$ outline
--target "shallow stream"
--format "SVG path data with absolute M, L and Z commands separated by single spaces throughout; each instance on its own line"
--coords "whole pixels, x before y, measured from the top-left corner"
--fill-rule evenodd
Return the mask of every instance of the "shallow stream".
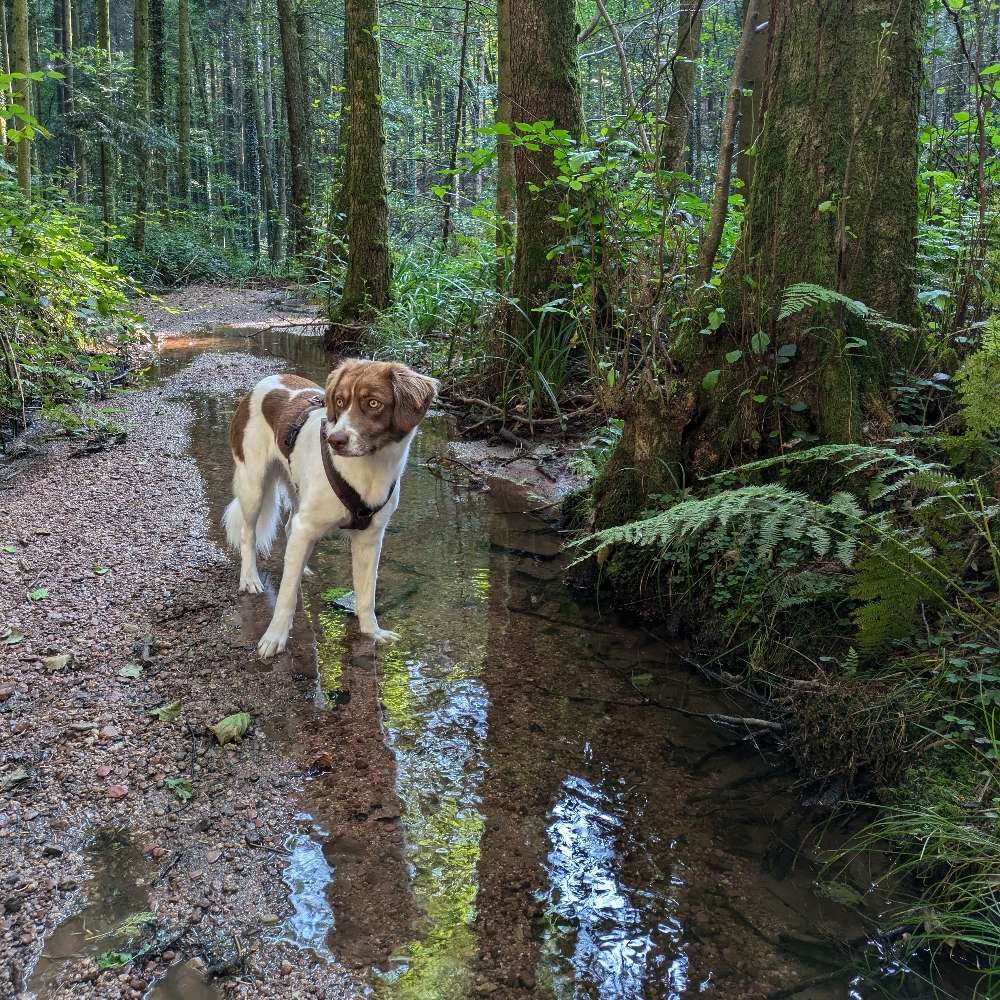
M 266 720 L 265 736 L 287 747 L 305 739 L 329 752 L 304 779 L 298 824 L 288 832 L 285 877 L 292 915 L 267 932 L 320 958 L 365 971 L 373 997 L 441 1000 L 480 996 L 634 1000 L 704 996 L 836 998 L 931 996 L 918 973 L 897 968 L 889 958 L 859 969 L 860 944 L 877 929 L 876 914 L 834 900 L 864 895 L 870 877 L 861 864 L 820 892 L 814 848 L 819 819 L 801 808 L 787 759 L 745 730 L 719 728 L 704 715 L 758 715 L 760 710 L 707 684 L 684 658 L 685 650 L 564 587 L 564 540 L 537 512 L 540 502 L 499 480 L 477 485 L 431 461 L 448 450 L 448 422 L 435 416 L 420 430 L 384 550 L 379 581 L 380 622 L 403 640 L 374 653 L 348 612 L 349 554 L 345 539 L 327 539 L 314 557 L 295 631 L 291 674 L 303 692 L 293 713 Z M 317 341 L 280 332 L 224 329 L 164 342 L 161 380 L 203 352 L 281 357 L 298 373 L 322 382 L 330 364 Z M 227 423 L 237 400 L 205 393 L 186 398 L 196 414 L 191 446 L 207 485 L 214 524 L 231 494 Z M 266 626 L 266 603 L 248 597 L 233 607 L 227 626 L 251 642 Z M 157 986 L 153 997 L 185 996 L 175 983 Z M 272 598 L 281 564 L 272 560 L 269 584 Z M 280 658 L 260 670 L 287 669 Z M 355 776 L 345 794 L 344 771 Z

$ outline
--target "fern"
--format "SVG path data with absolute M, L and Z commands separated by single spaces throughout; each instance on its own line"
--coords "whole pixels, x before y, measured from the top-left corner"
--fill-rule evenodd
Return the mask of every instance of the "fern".
M 961 399 L 964 419 L 969 430 L 979 438 L 983 438 L 1000 434 L 1000 349 L 1000 317 L 993 317 L 987 324 L 980 348 L 967 358 L 956 378 Z
M 767 595 L 776 610 L 785 611 L 811 604 L 839 599 L 845 597 L 848 576 L 839 573 L 829 574 L 808 570 L 781 576 L 770 583 L 767 590 Z
M 911 327 L 889 320 L 862 302 L 825 287 L 809 283 L 799 283 L 790 286 L 783 292 L 778 320 L 783 321 L 801 312 L 821 305 L 842 307 L 851 315 L 868 325 L 880 329 L 894 331 L 909 331 Z
M 840 465 L 843 469 L 843 477 L 866 474 L 871 476 L 867 494 L 868 502 L 873 503 L 885 500 L 904 486 L 915 481 L 918 476 L 936 477 L 925 481 L 941 488 L 947 468 L 939 463 L 929 462 L 912 455 L 902 454 L 888 447 L 865 446 L 849 444 L 829 444 L 759 460 L 717 474 L 711 478 L 747 478 L 747 474 L 759 472 L 775 468 L 814 463 Z
M 729 489 L 707 497 L 687 500 L 649 518 L 604 530 L 574 543 L 589 546 L 588 555 L 605 547 L 623 544 L 660 548 L 663 553 L 703 540 L 713 543 L 740 532 L 756 540 L 757 553 L 762 560 L 768 560 L 789 542 L 804 542 L 817 558 L 832 557 L 848 566 L 854 554 L 854 536 L 860 526 L 861 510 L 849 494 L 840 494 L 828 505 L 816 503 L 803 493 L 775 484 Z
M 857 644 L 862 653 L 869 655 L 884 651 L 894 642 L 908 638 L 919 622 L 920 605 L 940 603 L 939 595 L 928 579 L 926 564 L 918 559 L 918 553 L 898 539 L 885 539 L 882 544 L 858 563 L 855 580 L 849 591 L 851 596 L 865 602 L 853 612 L 857 628 Z

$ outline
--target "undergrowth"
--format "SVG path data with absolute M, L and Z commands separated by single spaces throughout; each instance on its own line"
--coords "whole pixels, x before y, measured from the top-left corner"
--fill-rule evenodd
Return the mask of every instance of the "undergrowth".
M 97 246 L 78 218 L 56 207 L 29 208 L 14 189 L 0 183 L 0 291 L 0 346 L 3 362 L 0 372 L 0 417 L 5 437 L 23 429 L 40 410 L 53 417 L 85 426 L 105 421 L 103 415 L 85 412 L 71 416 L 65 405 L 105 397 L 116 379 L 129 365 L 129 350 L 138 340 L 138 318 L 129 310 L 129 298 L 137 288 L 113 266 L 99 259 Z

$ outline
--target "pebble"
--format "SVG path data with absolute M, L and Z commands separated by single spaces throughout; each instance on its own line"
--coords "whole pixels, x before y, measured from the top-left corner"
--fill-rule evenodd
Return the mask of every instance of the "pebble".
M 116 800 L 121 799 L 127 796 L 129 791 L 128 786 L 120 784 L 112 784 L 107 787 L 106 792 L 107 797 Z

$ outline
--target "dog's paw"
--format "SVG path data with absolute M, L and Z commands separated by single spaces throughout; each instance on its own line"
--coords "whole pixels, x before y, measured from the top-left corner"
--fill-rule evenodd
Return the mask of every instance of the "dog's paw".
M 260 639 L 257 646 L 259 658 L 267 660 L 276 654 L 284 651 L 287 645 L 288 638 L 288 634 L 287 630 L 273 630 L 269 628 Z
M 398 633 L 377 627 L 373 631 L 364 633 L 377 644 L 382 644 L 392 642 L 399 641 L 401 637 Z
M 246 577 L 242 577 L 239 586 L 239 592 L 242 593 L 256 594 L 263 593 L 264 588 L 259 576 L 260 575 L 254 574 L 252 576 Z

